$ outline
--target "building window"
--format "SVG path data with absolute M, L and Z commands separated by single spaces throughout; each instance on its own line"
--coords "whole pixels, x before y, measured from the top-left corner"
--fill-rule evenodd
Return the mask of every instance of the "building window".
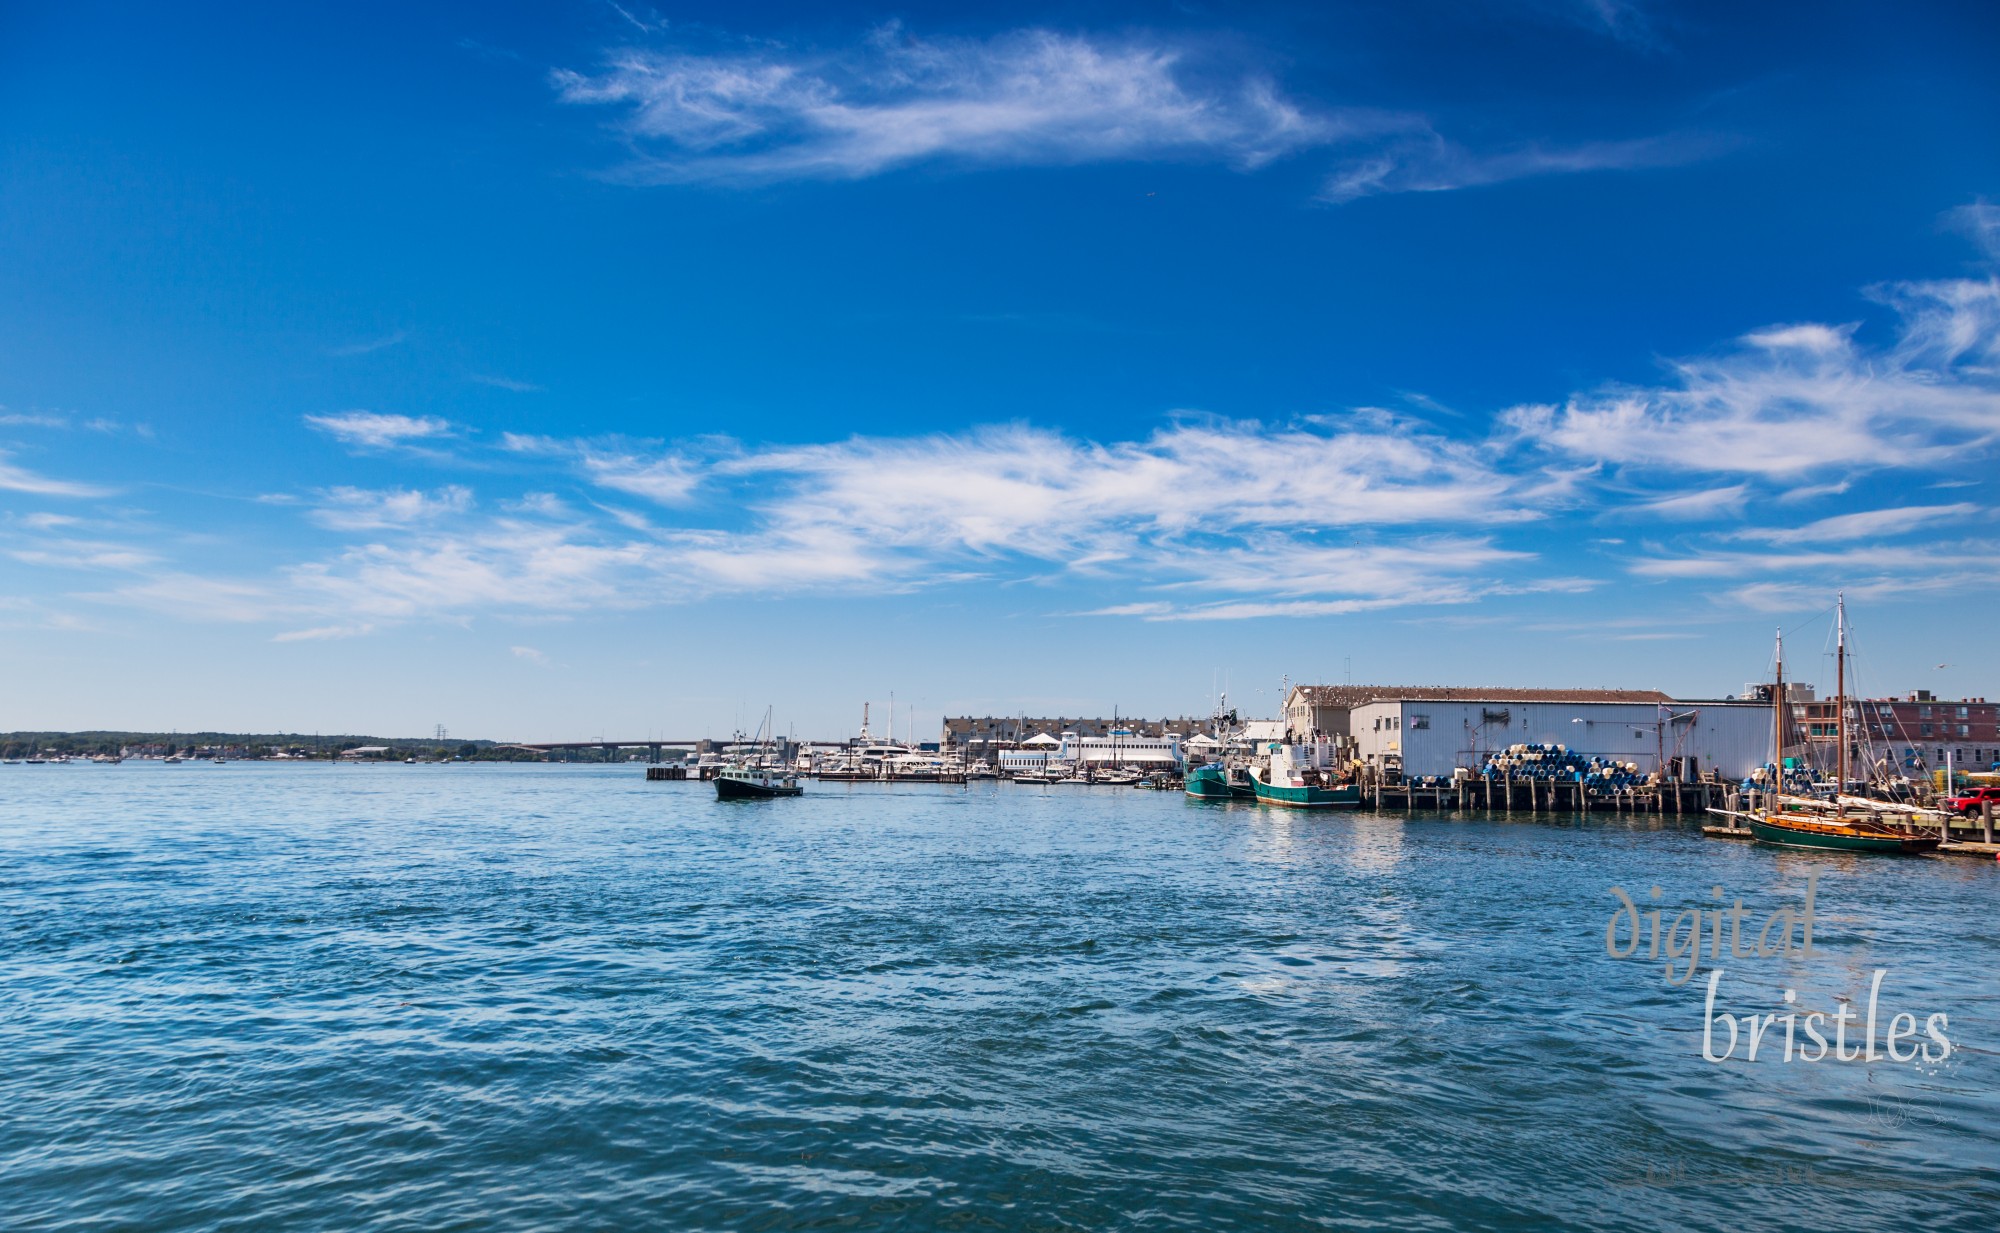
M 1932 708 L 1928 706 L 1923 706 L 1919 708 L 1919 719 L 1928 719 L 1932 717 Z
M 1922 724 L 1920 727 L 1920 735 L 1927 736 L 1933 735 L 1933 726 L 1929 724 Z
M 1411 728 L 1427 730 L 1430 726 L 1429 716 L 1425 715 L 1411 715 Z

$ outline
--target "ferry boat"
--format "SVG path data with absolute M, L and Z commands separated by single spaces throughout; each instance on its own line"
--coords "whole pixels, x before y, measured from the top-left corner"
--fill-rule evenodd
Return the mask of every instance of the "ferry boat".
M 1333 765 L 1334 745 L 1330 742 L 1316 742 L 1302 745 L 1271 742 L 1248 772 L 1255 797 L 1259 804 L 1297 808 L 1359 808 L 1362 802 L 1360 786 L 1351 782 L 1341 782 Z

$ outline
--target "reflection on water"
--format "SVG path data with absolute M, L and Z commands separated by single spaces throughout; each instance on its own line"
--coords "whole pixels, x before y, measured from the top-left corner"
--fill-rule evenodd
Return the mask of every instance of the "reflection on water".
M 1382 875 L 1394 872 L 1404 859 L 1405 850 L 1403 819 L 1384 815 L 1357 817 L 1346 833 L 1346 842 L 1339 847 L 1340 857 L 1348 868 L 1354 872 L 1367 875 Z

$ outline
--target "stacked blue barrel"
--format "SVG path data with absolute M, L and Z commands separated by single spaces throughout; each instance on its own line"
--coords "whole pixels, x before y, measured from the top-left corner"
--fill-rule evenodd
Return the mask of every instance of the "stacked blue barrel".
M 1489 754 L 1478 773 L 1487 780 L 1499 780 L 1508 778 L 1547 781 L 1574 781 L 1582 784 L 1587 796 L 1600 796 L 1644 786 L 1649 778 L 1635 763 L 1594 756 L 1587 757 L 1560 744 L 1522 743 Z

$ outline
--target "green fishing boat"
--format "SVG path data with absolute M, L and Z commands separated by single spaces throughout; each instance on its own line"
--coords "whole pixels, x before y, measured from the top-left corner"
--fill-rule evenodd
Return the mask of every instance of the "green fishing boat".
M 1339 781 L 1332 766 L 1332 748 L 1326 744 L 1294 745 L 1272 743 L 1266 747 L 1266 756 L 1248 772 L 1256 800 L 1261 804 L 1295 808 L 1358 808 L 1362 802 L 1361 789 L 1356 783 Z
M 1362 802 L 1360 787 L 1354 784 L 1343 784 L 1330 786 L 1311 784 L 1292 785 L 1267 783 L 1253 773 L 1255 799 L 1262 804 L 1300 808 L 1358 808 Z
M 1184 785 L 1185 794 L 1195 799 L 1217 801 L 1242 800 L 1256 800 L 1256 793 L 1247 775 L 1239 768 L 1226 768 L 1220 765 L 1211 764 L 1195 768 L 1188 773 Z

